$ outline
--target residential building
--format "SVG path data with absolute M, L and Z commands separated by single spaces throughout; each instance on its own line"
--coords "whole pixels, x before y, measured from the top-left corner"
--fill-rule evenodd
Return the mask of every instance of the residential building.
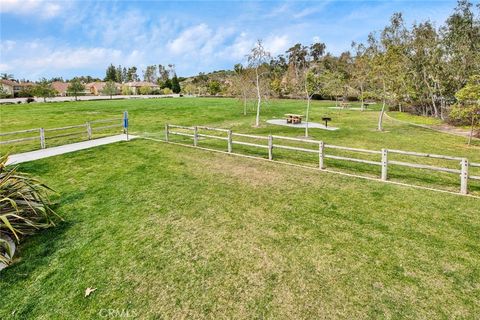
M 70 83 L 58 81 L 55 81 L 51 83 L 52 87 L 57 93 L 56 95 L 59 96 L 63 97 L 67 96 L 67 92 L 69 84 Z
M 99 95 L 103 95 L 103 92 L 102 92 L 106 84 L 106 82 L 102 82 L 98 81 L 96 82 L 92 82 L 85 85 L 86 87 L 86 89 L 89 93 L 90 94 L 98 96 Z M 116 84 L 117 92 L 120 92 L 121 86 L 121 84 L 117 83 Z
M 0 80 L 0 83 L 3 89 L 11 95 L 15 97 L 17 97 L 21 91 L 25 90 L 26 88 L 34 86 L 34 83 L 28 82 L 19 82 L 11 80 L 7 80 L 4 79 Z
M 153 83 L 144 81 L 135 81 L 131 82 L 128 82 L 123 85 L 125 85 L 129 87 L 134 95 L 140 94 L 140 88 L 143 87 L 150 87 L 151 90 L 157 90 L 160 88 L 158 84 Z

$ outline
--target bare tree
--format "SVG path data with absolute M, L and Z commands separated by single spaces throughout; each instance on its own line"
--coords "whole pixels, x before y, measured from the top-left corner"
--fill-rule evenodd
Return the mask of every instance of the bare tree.
M 306 116 L 305 137 L 308 137 L 309 121 L 309 114 L 311 102 L 312 97 L 320 92 L 323 86 L 321 75 L 321 71 L 318 67 L 312 66 L 304 71 L 303 78 L 304 91 L 306 96 L 307 102 Z
M 233 88 L 236 94 L 243 102 L 243 113 L 246 117 L 247 113 L 247 103 L 249 98 L 252 97 L 254 90 L 252 79 L 252 69 L 244 68 L 242 64 L 236 64 L 234 67 L 235 75 L 233 79 Z
M 270 53 L 265 50 L 261 41 L 262 40 L 258 40 L 255 47 L 251 51 L 250 55 L 247 56 L 249 66 L 254 70 L 255 78 L 255 84 L 257 96 L 257 105 L 255 126 L 258 127 L 260 124 L 260 110 L 262 99 L 261 84 L 261 80 L 268 71 L 268 67 L 267 63 L 270 61 L 271 57 Z

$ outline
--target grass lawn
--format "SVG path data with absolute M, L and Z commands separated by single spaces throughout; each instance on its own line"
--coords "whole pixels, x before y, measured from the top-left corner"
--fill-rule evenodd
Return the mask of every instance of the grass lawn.
M 416 124 L 421 125 L 438 125 L 442 124 L 442 120 L 438 118 L 428 117 L 427 116 L 415 115 L 404 112 L 389 112 L 389 115 L 399 120 Z
M 0 319 L 95 319 L 108 310 L 124 311 L 143 319 L 198 318 L 476 318 L 480 312 L 480 200 L 382 183 L 221 154 L 154 141 L 139 139 L 22 164 L 20 169 L 39 177 L 57 191 L 57 212 L 66 219 L 56 227 L 27 239 L 20 245 L 17 263 L 0 273 Z M 199 124 L 230 128 L 240 132 L 299 136 L 303 133 L 287 127 L 264 125 L 260 128 L 252 128 L 253 112 L 245 119 L 237 102 L 229 99 L 167 99 L 157 100 L 64 103 L 1 107 L 1 132 L 39 126 L 53 127 L 118 115 L 123 110 L 129 110 L 133 132 L 161 137 L 164 123 Z M 374 131 L 378 113 L 328 109 L 329 102 L 315 102 L 311 121 L 319 121 L 322 115 L 330 115 L 341 130 L 333 132 L 312 129 L 311 136 L 339 145 L 377 149 L 382 147 L 463 156 L 480 163 L 479 146 L 466 147 L 462 138 L 386 120 L 384 133 Z M 272 101 L 263 111 L 262 120 L 303 111 L 303 104 L 298 101 Z M 444 184 L 451 180 L 435 176 L 430 179 L 419 177 L 419 182 Z M 416 173 L 398 170 L 396 178 L 413 179 Z M 98 288 L 87 298 L 82 297 L 87 287 Z M 359 170 L 363 167 L 342 168 L 340 163 L 330 162 L 343 170 Z M 219 147 L 212 142 L 201 141 L 207 146 Z M 292 161 L 311 161 L 307 156 Z

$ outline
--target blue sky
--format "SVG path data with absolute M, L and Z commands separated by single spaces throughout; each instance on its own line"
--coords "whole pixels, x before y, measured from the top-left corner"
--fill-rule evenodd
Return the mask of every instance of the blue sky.
M 429 19 L 438 25 L 442 24 L 456 5 L 456 1 L 227 1 L 69 1 L 25 0 L 0 0 L 0 72 L 12 73 L 15 77 L 36 80 L 42 77 L 60 76 L 68 78 L 78 75 L 104 76 L 106 66 L 111 63 L 127 66 L 135 65 L 141 70 L 148 64 L 175 64 L 177 73 L 182 76 L 229 68 L 242 60 L 257 39 L 262 39 L 267 49 L 274 55 L 281 53 L 297 42 L 309 44 L 315 41 L 326 42 L 328 51 L 338 53 L 349 49 L 352 41 L 364 41 L 369 32 L 381 29 L 387 24 L 392 13 L 399 11 L 403 13 L 408 24 Z

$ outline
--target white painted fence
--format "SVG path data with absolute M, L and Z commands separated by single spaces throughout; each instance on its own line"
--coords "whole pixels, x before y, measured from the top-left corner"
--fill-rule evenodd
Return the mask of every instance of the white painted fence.
M 322 141 L 301 139 L 290 137 L 273 135 L 263 136 L 247 134 L 235 133 L 231 130 L 201 126 L 185 126 L 165 124 L 165 141 L 170 142 L 169 135 L 185 136 L 193 139 L 193 146 L 198 147 L 199 137 L 222 140 L 227 142 L 227 152 L 232 153 L 234 144 L 268 149 L 268 159 L 272 161 L 274 157 L 273 150 L 276 148 L 318 154 L 318 168 L 322 170 L 326 168 L 325 163 L 325 159 L 341 160 L 377 166 L 381 166 L 380 180 L 385 181 L 388 179 L 388 170 L 389 166 L 393 165 L 448 173 L 459 174 L 460 184 L 460 194 L 468 194 L 468 180 L 480 180 L 480 176 L 469 175 L 469 167 L 480 167 L 480 163 L 475 163 L 469 162 L 466 158 L 442 155 L 422 153 L 390 149 L 372 150 L 340 146 L 327 144 Z M 405 162 L 401 161 L 389 160 L 389 154 L 393 154 L 453 161 L 458 161 L 459 168 L 455 169 L 416 163 Z M 379 161 L 375 161 L 334 155 L 326 153 L 326 149 L 333 149 L 356 152 L 367 154 L 379 155 Z M 281 140 L 299 142 L 311 144 L 319 147 L 313 149 L 304 148 L 280 144 L 276 142 Z M 242 141 L 235 141 L 233 137 L 241 137 L 261 140 L 265 140 L 267 144 L 261 144 Z M 226 136 L 222 136 L 199 133 L 199 130 L 214 131 L 226 134 Z M 193 132 L 191 133 L 173 131 L 170 129 L 181 129 Z
M 9 144 L 16 144 L 28 141 L 38 141 L 41 149 L 45 149 L 47 146 L 47 141 L 50 139 L 54 139 L 77 136 L 85 136 L 86 140 L 91 140 L 94 132 L 96 132 L 114 128 L 122 128 L 125 133 L 126 128 L 124 127 L 125 121 L 124 116 L 117 118 L 105 119 L 89 121 L 83 124 L 54 128 L 39 128 L 15 131 L 12 132 L 0 133 L 0 137 L 11 136 L 15 136 L 27 134 L 32 134 L 37 133 L 34 136 L 0 141 L 0 145 Z M 78 131 L 73 132 L 61 133 L 63 132 L 72 130 L 73 129 L 78 129 Z M 97 124 L 105 124 L 107 125 L 95 126 Z M 56 133 L 53 135 L 49 135 L 49 133 Z

